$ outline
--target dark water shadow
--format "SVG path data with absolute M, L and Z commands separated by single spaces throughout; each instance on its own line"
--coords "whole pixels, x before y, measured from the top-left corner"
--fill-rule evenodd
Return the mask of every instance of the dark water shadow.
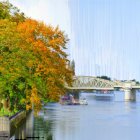
M 15 129 L 14 133 L 11 137 L 10 140 L 52 140 L 53 138 L 52 139 L 51 126 L 51 122 L 49 120 L 45 120 L 42 116 L 34 116 L 34 113 L 32 112 L 30 112 L 27 116 L 26 120 L 21 124 L 23 125 L 21 125 Z M 0 139 L 1 140 L 1 137 Z
M 114 96 L 94 96 L 94 99 L 97 101 L 113 101 L 114 100 Z

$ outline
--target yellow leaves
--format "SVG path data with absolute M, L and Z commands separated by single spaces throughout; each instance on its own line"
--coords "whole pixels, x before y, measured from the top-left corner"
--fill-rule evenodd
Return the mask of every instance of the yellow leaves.
M 0 72 L 4 72 L 5 68 L 4 67 L 0 67 Z
M 39 71 L 43 71 L 41 70 L 45 67 L 41 64 L 38 64 L 36 71 L 38 72 Z
M 20 32 L 21 37 L 24 39 L 26 39 L 27 43 L 29 41 L 31 43 L 30 41 L 34 41 L 34 33 L 37 23 L 35 20 L 34 20 L 29 19 L 25 20 L 25 22 L 20 23 L 17 28 L 18 32 Z
M 46 29 L 46 35 L 50 37 L 52 37 L 54 34 L 54 28 L 51 26 L 47 26 L 47 29 L 46 26 L 44 26 Z
M 41 40 L 38 40 L 33 43 L 33 44 L 35 48 L 43 52 L 45 52 L 47 49 L 45 45 Z
M 32 104 L 30 100 L 31 96 L 31 91 L 28 89 L 25 90 L 26 94 L 26 110 L 28 110 L 32 109 Z
M 33 108 L 32 107 L 32 106 L 27 104 L 26 105 L 26 109 L 27 111 Z
M 31 96 L 30 100 L 32 104 L 35 108 L 35 109 L 39 111 L 41 108 L 41 101 L 39 95 L 38 97 L 38 93 L 36 87 L 32 87 L 31 94 Z
M 36 103 L 39 104 L 40 103 L 40 99 L 37 94 L 37 90 L 36 87 L 33 87 L 31 91 L 31 98 L 30 99 L 32 103 Z
M 30 69 L 32 67 L 34 63 L 33 62 L 32 60 L 31 60 L 27 62 L 27 65 Z
M 33 42 L 35 40 L 32 38 L 28 38 L 27 37 L 26 42 Z
M 12 32 L 13 35 L 13 32 L 10 31 L 14 31 L 15 31 L 15 29 L 17 25 L 16 23 L 12 22 L 11 22 L 8 20 L 1 20 L 0 18 L 0 34 L 4 32 L 6 33 L 5 31 L 9 31 L 11 32 L 7 33 L 8 34 L 10 33 L 11 34 Z
M 30 95 L 28 92 L 26 98 L 28 103 L 26 105 L 26 110 L 30 110 L 30 109 L 34 108 L 34 109 L 37 113 L 41 108 L 41 100 L 39 96 L 38 97 L 38 92 L 36 86 L 33 86 L 31 90 L 31 91 Z
M 50 87 L 52 85 L 53 86 L 55 82 L 55 79 L 52 77 L 50 77 L 47 79 Z M 55 86 L 54 87 L 55 89 Z

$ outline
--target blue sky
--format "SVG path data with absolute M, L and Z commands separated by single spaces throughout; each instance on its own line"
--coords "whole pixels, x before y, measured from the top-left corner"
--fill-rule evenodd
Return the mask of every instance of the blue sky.
M 68 45 L 69 48 L 68 51 L 70 55 L 70 59 L 74 59 L 76 64 L 76 75 L 90 75 L 94 76 L 99 75 L 107 75 L 117 79 L 136 79 L 140 80 L 140 17 L 140 0 L 23 0 L 25 1 L 17 0 L 10 0 L 13 4 L 17 6 L 24 12 L 29 16 L 37 19 L 42 20 L 48 24 L 52 24 L 54 26 L 59 25 L 61 29 L 65 31 L 68 35 L 70 39 L 70 43 Z

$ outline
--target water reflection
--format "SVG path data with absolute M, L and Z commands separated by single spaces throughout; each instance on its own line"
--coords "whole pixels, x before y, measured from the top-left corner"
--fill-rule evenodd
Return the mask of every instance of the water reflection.
M 102 101 L 113 101 L 114 97 L 114 95 L 102 96 L 95 95 L 94 98 L 95 100 Z
M 14 134 L 11 138 L 10 140 L 20 140 L 18 139 L 22 140 L 26 139 L 27 140 L 52 140 L 52 134 L 50 130 L 51 130 L 51 122 L 47 120 L 46 120 L 43 118 L 44 114 L 43 113 L 43 117 L 41 114 L 38 115 L 40 116 L 34 116 L 34 113 L 33 112 L 29 112 L 27 116 L 26 121 L 24 121 L 22 125 L 18 128 L 16 129 Z
M 87 140 L 116 140 L 139 140 L 139 136 L 140 124 L 139 126 L 140 118 L 140 97 L 138 94 L 137 97 L 138 97 L 137 102 L 124 102 L 124 93 L 117 91 L 119 92 L 115 92 L 115 97 L 111 100 L 100 100 L 96 99 L 94 93 L 84 93 L 80 94 L 88 99 L 88 106 L 80 105 L 72 105 L 70 106 L 66 105 L 62 105 L 55 103 L 47 105 L 44 110 L 42 110 L 36 118 L 32 113 L 27 117 L 28 122 L 28 126 L 26 122 L 26 129 L 29 131 L 26 131 L 26 137 L 30 140 Z M 29 137 L 33 136 L 34 139 Z M 18 137 L 19 135 L 14 134 Z
M 43 118 L 38 116 L 39 117 L 35 117 L 34 126 L 34 134 L 33 135 L 34 139 L 32 140 L 52 140 L 52 134 L 50 130 L 51 124 L 49 121 L 44 121 L 44 119 Z
M 88 106 L 62 106 L 58 104 L 49 104 L 46 108 L 48 109 L 49 113 L 47 114 L 48 118 L 48 119 L 53 121 L 52 129 L 53 135 L 53 140 L 87 140 L 85 139 L 92 140 L 92 139 L 99 140 L 103 140 L 101 139 L 108 140 L 138 140 L 139 138 L 139 131 L 140 127 L 138 123 L 139 121 L 140 123 L 140 106 L 139 98 L 137 102 L 124 102 L 124 94 L 125 93 L 117 91 L 119 92 L 115 92 L 115 98 L 114 98 L 110 100 L 105 100 L 106 97 L 101 97 L 100 96 L 101 100 L 96 99 L 93 93 L 88 93 L 82 95 L 87 97 L 89 103 Z
M 29 139 L 33 137 L 34 123 L 34 112 L 30 112 L 27 114 L 26 123 L 26 138 L 28 138 Z
M 14 137 L 13 135 L 11 139 L 13 140 L 18 139 L 22 139 L 20 140 L 26 139 L 26 126 L 24 121 L 23 125 L 22 125 L 18 128 L 16 129 Z

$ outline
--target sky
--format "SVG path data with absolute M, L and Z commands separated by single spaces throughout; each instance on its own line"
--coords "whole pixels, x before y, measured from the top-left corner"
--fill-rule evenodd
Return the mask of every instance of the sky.
M 97 76 L 106 75 L 111 77 L 114 79 L 128 79 L 126 80 L 135 79 L 140 80 L 140 7 L 140 0 L 77 0 L 16 0 L 8 0 L 13 4 L 21 9 L 26 15 L 35 19 L 43 21 L 48 24 L 55 26 L 59 25 L 60 29 L 62 29 L 68 36 L 70 40 L 68 47 L 69 58 L 75 60 L 76 75 L 82 75 Z

